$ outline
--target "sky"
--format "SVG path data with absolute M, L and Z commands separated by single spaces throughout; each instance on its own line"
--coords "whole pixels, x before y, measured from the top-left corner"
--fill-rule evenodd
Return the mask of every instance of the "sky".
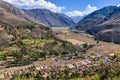
M 10 3 L 19 8 L 24 9 L 34 9 L 38 8 L 43 9 L 47 9 L 54 12 L 63 13 L 70 17 L 74 17 L 81 16 L 81 17 L 87 15 L 96 10 L 102 8 L 106 6 L 120 6 L 120 0 L 3 0 Z

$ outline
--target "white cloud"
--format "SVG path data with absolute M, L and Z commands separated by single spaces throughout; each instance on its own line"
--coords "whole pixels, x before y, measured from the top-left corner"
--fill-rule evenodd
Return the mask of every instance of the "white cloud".
M 117 7 L 120 7 L 120 4 L 118 4 Z
M 3 0 L 10 3 L 16 6 L 21 7 L 25 6 L 29 9 L 34 9 L 32 8 L 36 9 L 34 8 L 46 9 L 50 10 L 54 12 L 59 12 L 66 7 L 59 7 L 55 5 L 55 4 L 45 0 Z
M 74 11 L 65 13 L 67 16 L 71 17 L 80 16 L 84 16 L 84 13 L 80 11 Z
M 91 5 L 89 5 L 85 8 L 87 9 L 83 11 L 75 11 L 64 13 L 70 17 L 75 17 L 82 16 L 80 17 L 87 15 L 96 10 L 97 10 L 97 7 L 92 6 L 94 7 L 91 6 Z
M 86 9 L 86 10 L 82 12 L 86 15 L 87 15 L 96 10 L 97 10 L 97 7 L 93 6 L 93 7 L 89 4 Z

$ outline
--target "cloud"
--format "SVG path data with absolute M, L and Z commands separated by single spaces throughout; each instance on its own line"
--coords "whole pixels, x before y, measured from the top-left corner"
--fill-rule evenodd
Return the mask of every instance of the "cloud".
M 97 7 L 93 6 L 93 7 L 89 4 L 86 9 L 86 10 L 82 12 L 86 15 L 87 15 L 96 10 L 97 10 Z
M 81 17 L 89 14 L 98 9 L 98 8 L 93 6 L 93 7 L 89 4 L 86 8 L 86 10 L 82 11 L 75 11 L 64 13 L 70 17 L 77 17 L 81 16 Z
M 80 11 L 74 11 L 70 12 L 64 13 L 70 17 L 79 16 L 84 16 L 84 13 Z
M 118 4 L 117 7 L 120 7 L 120 4 Z
M 8 2 L 18 7 L 23 7 L 27 9 L 35 9 L 35 8 L 46 9 L 53 11 L 53 12 L 59 12 L 66 8 L 65 7 L 59 7 L 56 5 L 55 4 L 45 0 L 3 0 L 5 1 Z M 25 7 L 24 6 L 25 6 Z

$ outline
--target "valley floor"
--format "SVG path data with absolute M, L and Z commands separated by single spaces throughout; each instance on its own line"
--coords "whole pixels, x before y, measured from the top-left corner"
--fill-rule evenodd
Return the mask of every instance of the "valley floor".
M 107 42 L 99 41 L 98 45 L 97 43 L 98 42 L 93 39 L 93 38 L 85 36 L 71 32 L 69 32 L 65 34 L 58 34 L 57 36 L 62 39 L 70 42 L 76 45 L 77 44 L 78 45 L 82 45 L 80 44 L 86 43 L 92 45 L 96 45 L 94 47 L 88 50 L 88 53 L 105 54 L 111 54 L 116 53 L 114 54 L 120 53 L 120 45 L 118 44 L 111 43 Z

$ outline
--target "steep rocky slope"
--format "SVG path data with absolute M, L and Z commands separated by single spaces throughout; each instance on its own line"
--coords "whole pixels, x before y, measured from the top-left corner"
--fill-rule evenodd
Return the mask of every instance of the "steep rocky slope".
M 120 7 L 112 6 L 107 6 L 109 7 L 105 7 L 92 13 L 81 20 L 74 28 L 78 29 L 76 30 L 81 30 L 91 34 L 95 36 L 97 38 L 101 40 L 106 41 L 118 43 L 120 42 L 120 36 L 119 38 L 120 32 L 120 28 L 119 30 L 120 26 Z
M 106 21 L 102 23 L 97 26 L 92 28 L 92 29 L 87 32 L 89 32 L 95 35 L 98 39 L 113 42 L 120 43 L 120 8 L 116 8 L 113 12 L 108 15 L 107 14 Z

